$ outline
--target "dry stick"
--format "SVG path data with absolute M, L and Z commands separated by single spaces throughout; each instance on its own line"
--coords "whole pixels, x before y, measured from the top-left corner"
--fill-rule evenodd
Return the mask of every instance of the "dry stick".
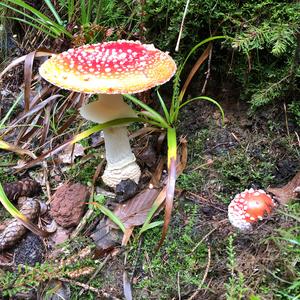
M 211 250 L 209 246 L 208 249 L 208 261 L 205 271 L 204 275 L 200 284 L 196 291 L 194 292 L 192 296 L 187 299 L 190 300 L 195 299 L 195 298 L 199 293 L 201 290 L 202 286 L 204 283 L 207 277 L 211 261 Z
M 177 277 L 177 286 L 178 296 L 178 300 L 181 300 L 181 296 L 180 283 L 180 273 L 178 270 Z
M 185 18 L 187 13 L 190 0 L 187 0 L 184 12 L 181 23 L 180 28 L 179 34 L 178 37 L 176 46 L 175 51 L 178 52 L 179 50 L 179 46 L 180 42 L 183 29 Z
M 283 103 L 284 112 L 285 118 L 285 123 L 288 137 L 289 136 L 290 138 L 289 126 L 288 125 L 288 121 L 287 112 L 286 105 L 287 104 Z
M 205 83 L 204 81 L 203 87 L 201 91 L 201 94 L 204 94 L 205 92 L 206 87 L 211 73 L 211 63 L 212 51 L 212 47 L 210 47 L 208 59 L 208 66 L 206 74 Z
M 103 262 L 100 265 L 94 273 L 90 278 L 87 283 L 88 284 L 95 278 L 102 269 L 107 262 L 111 257 L 111 254 L 110 254 L 108 255 L 107 255 Z M 81 290 L 78 295 L 81 296 L 84 292 L 84 288 L 82 289 Z
M 107 293 L 96 288 L 92 287 L 87 284 L 86 284 L 76 281 L 69 279 L 63 278 L 59 278 L 60 281 L 69 283 L 81 287 L 86 290 L 89 290 L 95 293 L 99 296 L 104 297 L 107 299 L 114 300 L 120 300 L 122 299 L 113 296 Z
M 200 243 L 199 241 L 193 249 L 192 249 L 191 253 L 192 253 L 201 245 L 204 240 L 208 238 L 208 236 L 212 234 L 217 228 L 217 227 L 213 229 L 204 236 L 200 241 Z

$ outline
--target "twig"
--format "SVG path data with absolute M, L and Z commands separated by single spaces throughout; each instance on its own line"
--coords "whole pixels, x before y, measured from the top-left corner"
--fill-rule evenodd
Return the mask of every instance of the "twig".
M 202 286 L 204 283 L 207 277 L 209 271 L 211 260 L 211 250 L 209 246 L 208 248 L 208 260 L 204 275 L 200 284 L 196 291 L 192 294 L 192 296 L 188 298 L 188 300 L 192 300 L 193 299 L 198 295 L 201 290 Z
M 111 254 L 107 255 L 103 262 L 100 265 L 96 270 L 92 276 L 90 278 L 87 283 L 88 284 L 95 278 L 102 269 L 107 262 L 111 257 Z M 84 290 L 84 288 L 82 289 L 81 290 L 78 295 L 81 296 L 83 294 Z
M 287 112 L 286 105 L 287 104 L 283 103 L 284 112 L 285 118 L 285 123 L 288 137 L 289 136 L 290 138 L 289 126 L 288 125 L 288 121 Z
M 187 13 L 190 0 L 187 0 L 186 3 L 184 12 L 181 23 L 178 37 L 177 42 L 175 49 L 176 52 L 180 51 L 179 50 L 179 46 L 180 42 L 183 29 L 185 18 Z
M 178 300 L 181 300 L 181 296 L 180 283 L 180 273 L 178 270 L 177 277 L 177 286 L 178 296 Z
M 69 279 L 65 278 L 59 278 L 60 281 L 69 283 L 81 287 L 86 290 L 89 290 L 95 293 L 99 296 L 104 297 L 111 300 L 120 300 L 122 299 L 113 296 L 105 292 L 93 287 L 83 283 Z
M 203 87 L 201 91 L 201 94 L 204 94 L 205 92 L 206 87 L 211 73 L 211 62 L 212 52 L 212 48 L 211 46 L 209 53 L 208 62 L 208 66 L 206 74 L 205 83 L 204 81 Z
M 196 249 L 201 245 L 203 241 L 207 239 L 209 235 L 210 235 L 218 228 L 215 228 L 213 229 L 204 236 L 196 245 L 192 250 L 191 253 L 195 252 Z

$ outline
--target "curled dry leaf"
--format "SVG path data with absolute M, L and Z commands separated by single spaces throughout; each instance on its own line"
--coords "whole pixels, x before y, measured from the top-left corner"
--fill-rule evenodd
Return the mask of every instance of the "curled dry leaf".
M 62 153 L 58 155 L 59 159 L 64 163 L 66 164 L 70 164 L 74 163 L 74 159 L 77 157 L 84 156 L 84 149 L 82 145 L 77 143 L 73 145 L 68 145 L 62 152 Z
M 278 188 L 268 188 L 267 190 L 268 192 L 273 194 L 276 199 L 283 205 L 288 203 L 291 199 L 295 199 L 298 197 L 297 188 L 299 188 L 300 184 L 300 170 L 293 178 L 292 180 L 282 187 Z

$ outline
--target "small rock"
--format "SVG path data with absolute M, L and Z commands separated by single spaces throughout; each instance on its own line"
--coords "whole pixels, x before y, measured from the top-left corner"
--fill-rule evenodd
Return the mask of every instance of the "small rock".
M 33 266 L 37 263 L 42 263 L 44 260 L 44 255 L 46 251 L 45 247 L 41 238 L 33 233 L 29 233 L 19 244 L 15 250 L 15 264 L 17 265 L 21 264 L 25 265 Z
M 127 180 L 122 180 L 116 187 L 116 201 L 120 203 L 121 202 L 123 202 L 137 194 L 138 190 L 138 186 L 134 181 L 130 179 L 125 179 Z
M 69 183 L 61 186 L 57 190 L 53 196 L 50 205 L 50 214 L 61 227 L 67 228 L 72 227 L 78 225 L 84 212 L 86 206 L 86 202 L 89 197 L 89 192 L 87 187 L 79 183 Z

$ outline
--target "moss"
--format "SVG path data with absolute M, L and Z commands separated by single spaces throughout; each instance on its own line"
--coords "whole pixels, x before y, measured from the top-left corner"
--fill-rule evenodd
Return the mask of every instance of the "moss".
M 70 168 L 67 172 L 67 176 L 72 180 L 76 180 L 76 182 L 80 182 L 86 184 L 92 181 L 94 175 L 97 167 L 100 163 L 103 158 L 100 157 L 97 150 L 94 149 L 88 152 L 87 155 L 85 159 L 77 159 L 76 161 Z
M 6 165 L 8 166 L 16 162 L 16 159 L 13 154 L 4 155 L 0 154 L 1 156 L 0 176 L 0 181 L 2 184 L 15 181 L 17 180 L 17 177 L 14 175 L 9 167 L 5 167 Z
M 207 249 L 205 244 L 201 244 L 193 250 L 200 238 L 197 234 L 195 227 L 199 207 L 192 203 L 183 203 L 177 209 L 177 213 L 173 216 L 171 228 L 165 242 L 162 247 L 156 255 L 154 250 L 161 236 L 161 228 L 156 228 L 147 232 L 144 237 L 144 242 L 139 254 L 137 247 L 131 251 L 129 261 L 133 262 L 142 260 L 137 257 L 139 255 L 144 261 L 140 267 L 141 276 L 134 288 L 137 299 L 170 299 L 177 295 L 179 281 L 182 291 L 186 291 L 190 288 L 198 286 L 202 279 L 207 257 Z M 144 259 L 149 256 L 151 259 Z

